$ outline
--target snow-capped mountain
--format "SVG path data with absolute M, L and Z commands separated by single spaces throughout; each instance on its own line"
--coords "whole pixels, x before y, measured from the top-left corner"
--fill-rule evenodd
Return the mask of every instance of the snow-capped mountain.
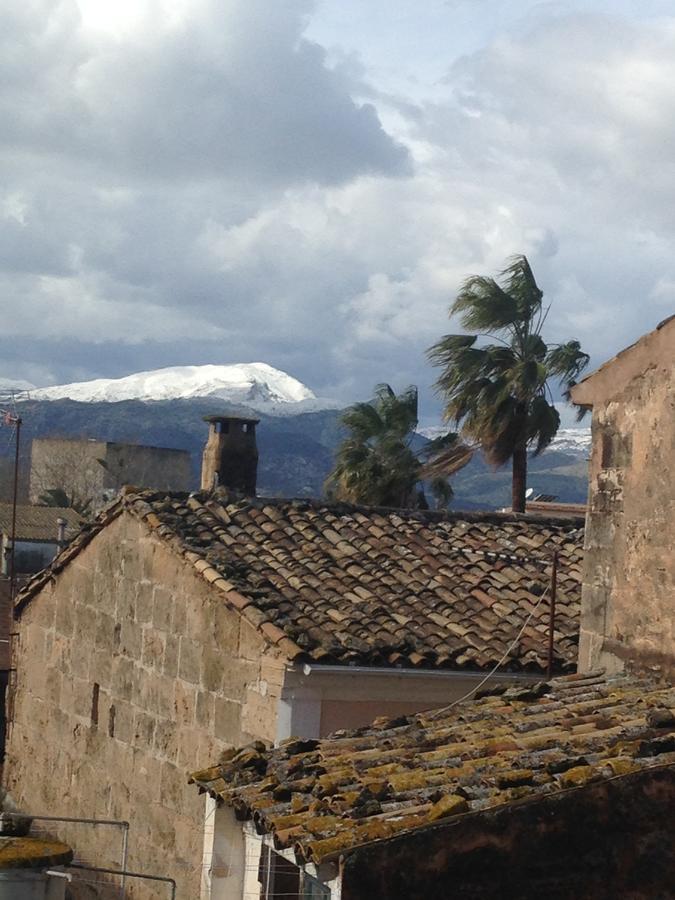
M 585 457 L 589 455 L 591 446 L 591 430 L 587 427 L 580 427 L 576 428 L 560 428 L 557 434 L 548 449 L 566 452 Z M 447 433 L 448 426 L 431 426 L 418 430 L 426 438 L 433 439 Z
M 30 390 L 31 399 L 38 400 L 69 399 L 82 402 L 115 402 L 129 400 L 153 401 L 210 397 L 244 405 L 260 411 L 280 414 L 331 408 L 337 406 L 330 401 L 318 398 L 309 388 L 288 374 L 264 363 L 188 366 L 171 367 L 138 373 L 115 379 L 101 379 Z

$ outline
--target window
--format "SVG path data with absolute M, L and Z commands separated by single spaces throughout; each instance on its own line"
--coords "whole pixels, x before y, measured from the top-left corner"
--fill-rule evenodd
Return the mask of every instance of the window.
M 303 900 L 330 900 L 331 893 L 328 887 L 307 873 L 303 873 L 302 879 L 303 887 L 303 891 L 302 896 Z
M 295 898 L 299 900 L 330 900 L 331 894 L 330 889 L 317 879 L 305 872 L 283 856 L 275 852 L 265 844 L 262 849 L 258 871 L 258 879 L 260 883 L 260 900 L 273 900 L 283 897 L 288 899 Z
M 91 719 L 91 726 L 96 729 L 98 725 L 99 709 L 99 696 L 100 688 L 98 683 L 94 683 L 92 690 Z

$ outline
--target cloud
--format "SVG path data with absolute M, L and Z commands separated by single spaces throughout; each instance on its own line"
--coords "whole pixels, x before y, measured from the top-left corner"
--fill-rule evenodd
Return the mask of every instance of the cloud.
M 59 153 L 107 175 L 148 180 L 179 177 L 192 181 L 225 177 L 287 185 L 294 182 L 340 183 L 365 172 L 408 173 L 408 152 L 383 131 L 373 105 L 355 103 L 340 72 L 327 68 L 324 49 L 302 36 L 312 4 L 305 0 L 292 0 L 271 4 L 261 0 L 197 1 L 187 17 L 164 20 L 161 2 L 126 40 L 94 38 L 81 27 L 76 5 L 62 0 L 22 8 L 15 4 L 5 6 L 0 18 L 5 89 L 3 132 L 5 145 L 40 155 Z
M 5 183 L 0 189 L 0 281 L 4 327 L 0 376 L 59 381 L 117 375 L 163 365 L 264 360 L 304 380 L 318 392 L 347 400 L 369 396 L 376 381 L 421 385 L 425 409 L 434 410 L 431 387 L 436 373 L 425 363 L 425 347 L 458 324 L 447 321 L 447 309 L 462 279 L 469 273 L 496 273 L 510 253 L 527 252 L 552 308 L 546 326 L 552 340 L 578 337 L 598 364 L 663 318 L 675 292 L 675 171 L 669 150 L 675 113 L 675 18 L 639 21 L 603 14 L 562 13 L 559 3 L 543 7 L 522 28 L 499 31 L 474 52 L 449 62 L 444 82 L 406 96 L 353 61 L 331 57 L 305 33 L 315 7 L 306 0 L 198 2 L 161 21 L 140 17 L 123 33 L 98 32 L 82 23 L 74 3 L 34 2 L 0 12 L 1 155 Z

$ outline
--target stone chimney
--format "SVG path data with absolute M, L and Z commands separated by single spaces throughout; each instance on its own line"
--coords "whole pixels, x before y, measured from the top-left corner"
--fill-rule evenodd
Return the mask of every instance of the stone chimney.
M 222 486 L 247 496 L 255 496 L 256 488 L 258 455 L 255 430 L 259 420 L 232 416 L 206 416 L 203 420 L 209 423 L 209 433 L 202 460 L 201 490 L 211 490 L 218 486 Z

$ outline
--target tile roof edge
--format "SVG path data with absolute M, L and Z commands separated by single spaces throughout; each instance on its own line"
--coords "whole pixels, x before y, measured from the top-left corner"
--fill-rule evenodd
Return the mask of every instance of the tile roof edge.
M 277 649 L 291 662 L 309 661 L 309 655 L 270 620 L 262 619 L 252 614 L 254 610 L 264 616 L 255 605 L 254 601 L 240 593 L 224 576 L 203 557 L 181 544 L 173 535 L 166 536 L 162 533 L 163 525 L 154 511 L 144 512 L 133 507 L 133 501 L 139 493 L 129 489 L 125 495 L 128 499 L 124 505 L 127 510 L 150 529 L 168 546 L 188 563 L 202 579 L 221 592 L 229 608 L 250 624 L 260 634 L 267 644 Z M 188 493 L 188 501 L 193 495 Z
M 293 849 L 300 866 L 312 863 L 316 865 L 334 862 L 349 855 L 392 840 L 404 839 L 410 835 L 424 833 L 453 825 L 458 822 L 493 815 L 506 814 L 513 809 L 540 804 L 544 806 L 551 803 L 557 803 L 572 794 L 594 789 L 601 785 L 610 784 L 617 781 L 632 780 L 637 781 L 659 771 L 675 770 L 675 764 L 670 762 L 650 766 L 639 770 L 615 775 L 596 781 L 591 780 L 580 785 L 570 786 L 549 794 L 538 794 L 512 800 L 507 803 L 485 808 L 456 813 L 445 818 L 411 827 L 392 835 L 377 838 L 349 847 L 344 847 L 323 855 L 317 859 L 305 853 L 304 848 L 299 842 L 295 843 Z M 252 817 L 244 821 L 254 822 Z M 199 784 L 191 780 L 188 784 Z M 264 834 L 271 835 L 271 831 Z
M 546 516 L 537 514 L 502 512 L 495 510 L 425 510 L 405 507 L 372 506 L 308 497 L 292 497 L 264 496 L 246 497 L 234 494 L 230 498 L 218 497 L 218 488 L 215 493 L 200 491 L 192 492 L 189 496 L 201 500 L 213 499 L 224 504 L 231 503 L 244 504 L 257 509 L 270 505 L 304 506 L 317 510 L 329 510 L 336 513 L 362 513 L 366 515 L 378 514 L 383 516 L 394 515 L 404 516 L 422 521 L 439 522 L 443 521 L 492 522 L 496 523 L 515 522 L 544 526 L 548 524 L 585 527 L 585 516 L 553 515 Z M 168 497 L 171 492 L 165 492 Z

